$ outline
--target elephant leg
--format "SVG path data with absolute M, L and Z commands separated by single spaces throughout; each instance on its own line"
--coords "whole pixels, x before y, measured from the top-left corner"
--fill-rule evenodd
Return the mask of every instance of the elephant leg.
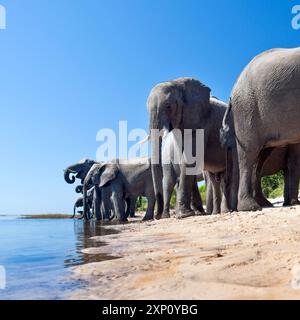
M 261 177 L 260 179 L 259 177 L 258 182 L 255 187 L 255 192 L 254 190 L 255 198 L 256 202 L 262 207 L 273 207 L 272 203 L 267 200 L 263 193 L 261 186 Z
M 169 171 L 166 175 L 164 172 L 163 183 L 163 191 L 164 207 L 163 211 L 162 218 L 170 218 L 170 202 L 173 190 L 176 183 L 176 179 Z
M 115 217 L 120 221 L 124 221 L 122 222 L 128 221 L 126 216 L 125 207 L 125 203 L 123 195 L 123 189 L 121 185 L 117 182 L 118 183 L 112 183 L 111 186 L 112 195 L 111 197 L 115 213 Z
M 290 205 L 296 205 L 300 203 L 298 199 L 299 188 L 300 170 L 300 144 L 295 144 L 297 145 L 290 145 L 288 148 L 288 155 L 287 166 L 288 174 L 288 189 L 289 199 Z
M 198 187 L 196 179 L 193 185 L 191 201 L 191 206 L 192 210 L 196 212 L 196 214 L 202 214 L 206 212 L 204 211 L 201 196 Z
M 263 166 L 274 149 L 275 148 L 267 148 L 262 150 L 259 156 L 259 158 L 256 170 L 256 182 L 254 185 L 254 190 L 253 195 L 254 193 L 254 198 L 258 204 L 262 207 L 273 207 L 272 203 L 267 200 L 263 193 L 261 186 L 261 175 Z
M 221 197 L 221 213 L 226 213 L 230 212 L 228 200 L 226 196 L 226 188 L 225 173 L 220 174 L 220 176 L 221 181 L 220 183 Z
M 253 185 L 257 184 L 256 177 L 256 171 L 258 158 L 259 154 L 258 150 L 247 150 L 244 145 L 243 148 L 238 144 L 237 149 L 238 149 L 239 171 L 240 181 L 239 185 L 238 198 L 238 211 L 254 211 L 262 209 L 255 200 L 253 196 Z
M 102 220 L 101 207 L 101 191 L 97 188 L 96 187 L 93 193 L 93 210 L 95 214 L 96 218 L 98 221 Z
M 184 167 L 181 171 L 180 179 L 179 184 L 177 195 L 176 217 L 179 219 L 189 217 L 195 215 L 195 213 L 191 208 L 191 198 L 192 190 L 194 182 L 194 176 L 188 175 L 186 175 L 186 168 Z
M 205 175 L 206 189 L 206 213 L 208 214 L 212 214 L 213 210 L 213 190 L 212 183 L 209 176 L 208 172 L 205 172 L 204 175 Z
M 126 217 L 128 218 L 130 215 L 131 201 L 131 200 L 129 197 L 125 199 L 126 209 Z
M 291 205 L 290 196 L 290 180 L 288 168 L 286 168 L 283 170 L 284 174 L 284 201 L 283 206 L 289 206 Z
M 150 195 L 146 196 L 147 200 L 147 208 L 146 213 L 143 219 L 143 221 L 152 220 L 154 219 L 154 213 L 155 201 L 155 197 L 153 195 L 149 196 Z
M 103 219 L 103 220 L 108 221 L 110 220 L 111 202 L 110 195 L 111 197 L 111 191 L 110 187 L 105 187 L 101 188 L 101 208 Z
M 221 211 L 221 202 L 222 198 L 220 186 L 220 179 L 219 174 L 211 174 L 210 173 L 213 187 L 213 210 L 212 214 L 219 214 Z
M 134 216 L 135 218 L 135 213 L 136 207 L 137 197 L 135 196 L 131 196 L 130 199 L 129 215 L 129 216 L 133 218 Z

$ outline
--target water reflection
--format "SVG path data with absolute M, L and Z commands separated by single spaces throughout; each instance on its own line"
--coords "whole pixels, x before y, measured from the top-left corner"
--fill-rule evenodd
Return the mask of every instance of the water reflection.
M 70 219 L 31 219 L 5 218 L 0 217 L 0 264 L 6 267 L 6 290 L 0 290 L 0 300 L 5 299 L 62 299 L 71 292 L 81 287 L 82 283 L 79 281 L 73 281 L 70 277 L 70 267 L 92 262 L 115 259 L 108 254 L 86 254 L 82 253 L 83 248 L 96 247 L 105 245 L 105 237 L 101 237 L 110 234 L 117 232 L 111 229 L 105 229 L 101 224 L 94 221 L 87 223 L 78 220 L 74 221 Z M 100 241 L 94 241 L 89 238 L 101 235 Z
M 100 222 L 94 221 L 85 222 L 81 220 L 74 220 L 74 230 L 75 238 L 76 254 L 69 254 L 64 261 L 64 266 L 69 267 L 94 262 L 98 262 L 117 258 L 104 253 L 98 254 L 91 254 L 83 253 L 82 250 L 87 248 L 103 246 L 106 244 L 102 241 L 96 241 L 90 238 L 97 236 L 102 236 L 119 233 L 117 230 L 109 229 L 104 229 Z

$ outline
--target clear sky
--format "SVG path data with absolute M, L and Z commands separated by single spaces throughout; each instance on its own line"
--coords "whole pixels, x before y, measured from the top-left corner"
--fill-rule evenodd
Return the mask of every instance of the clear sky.
M 147 131 L 148 123 L 146 100 L 152 86 L 159 82 L 183 76 L 195 77 L 211 87 L 213 94 L 227 101 L 232 87 L 241 70 L 256 54 L 273 47 L 295 47 L 300 45 L 300 32 L 291 28 L 292 7 L 300 1 L 278 0 L 263 0 L 257 1 L 241 0 L 25 0 L 0 0 L 6 9 L 7 30 L 0 30 L 0 136 L 1 156 L 0 213 L 12 214 L 70 212 L 77 196 L 74 192 L 74 187 L 65 183 L 63 179 L 63 168 L 85 157 L 95 158 L 99 144 L 96 140 L 96 134 L 100 128 L 117 128 L 119 120 L 127 120 L 130 128 L 143 128 Z

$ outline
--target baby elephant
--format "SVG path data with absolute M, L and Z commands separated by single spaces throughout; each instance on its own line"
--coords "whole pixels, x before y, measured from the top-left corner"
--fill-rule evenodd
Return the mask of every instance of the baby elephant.
M 154 214 L 155 198 L 151 172 L 151 166 L 149 158 L 137 158 L 139 159 L 121 160 L 117 159 L 110 162 L 104 163 L 94 164 L 85 178 L 83 186 L 84 206 L 84 211 L 86 218 L 87 208 L 87 189 L 90 184 L 94 184 L 96 194 L 101 194 L 101 201 L 97 201 L 104 207 L 104 211 L 106 211 L 106 207 L 110 208 L 110 203 L 112 202 L 116 219 L 122 221 L 127 221 L 127 216 L 125 208 L 126 199 L 131 198 L 136 198 L 140 196 L 146 197 L 148 204 L 146 213 L 143 220 L 148 220 L 153 219 Z

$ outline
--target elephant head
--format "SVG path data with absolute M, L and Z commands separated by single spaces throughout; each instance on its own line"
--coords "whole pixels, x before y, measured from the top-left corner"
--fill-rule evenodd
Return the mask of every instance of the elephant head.
M 157 202 L 157 218 L 159 218 L 162 212 L 163 200 L 161 155 L 162 137 L 174 129 L 179 129 L 182 133 L 184 129 L 194 129 L 201 128 L 201 123 L 210 111 L 210 88 L 204 85 L 200 82 L 191 78 L 180 78 L 175 80 L 159 84 L 153 88 L 149 96 L 147 104 L 149 113 L 150 131 L 154 129 L 159 130 L 161 134 L 159 139 L 152 139 L 152 151 L 151 155 L 152 159 L 157 159 L 160 161 L 153 161 L 151 166 L 152 170 L 153 181 Z
M 92 185 L 98 188 L 104 187 L 117 177 L 118 173 L 118 168 L 116 164 L 110 163 L 97 163 L 92 166 L 86 176 L 83 183 L 83 210 L 85 218 L 87 218 L 87 201 L 88 197 L 87 193 L 91 185 Z
M 81 180 L 82 183 L 91 168 L 96 162 L 92 160 L 87 159 L 83 159 L 77 163 L 68 167 L 64 170 L 64 178 L 67 183 L 72 184 L 74 183 L 76 178 Z

